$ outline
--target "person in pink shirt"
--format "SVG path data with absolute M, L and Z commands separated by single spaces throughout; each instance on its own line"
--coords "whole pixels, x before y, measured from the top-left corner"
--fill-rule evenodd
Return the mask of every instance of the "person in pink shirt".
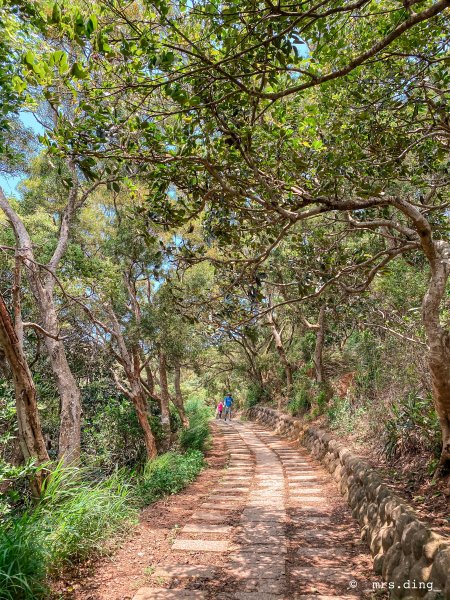
M 217 407 L 217 418 L 221 419 L 222 415 L 223 407 L 223 403 L 224 402 L 220 401 Z

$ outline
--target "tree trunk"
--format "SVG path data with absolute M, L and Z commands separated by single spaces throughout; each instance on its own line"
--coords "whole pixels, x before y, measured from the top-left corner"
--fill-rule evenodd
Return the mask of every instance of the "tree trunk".
M 288 399 L 290 397 L 293 383 L 293 377 L 292 366 L 289 361 L 286 354 L 282 339 L 281 334 L 276 324 L 272 311 L 267 312 L 267 320 L 269 324 L 274 341 L 275 347 L 277 352 L 279 356 L 284 369 L 286 381 L 286 395 Z M 269 300 L 270 306 L 272 302 Z
M 59 435 L 58 456 L 66 464 L 79 461 L 81 440 L 81 395 L 80 390 L 69 366 L 63 342 L 57 338 L 59 334 L 58 316 L 53 297 L 53 288 L 49 289 L 43 287 L 40 282 L 33 281 L 31 287 L 33 289 L 43 328 L 54 337 L 44 336 L 44 342 L 60 398 L 60 428 Z
M 323 360 L 323 352 L 325 333 L 325 307 L 326 306 L 322 305 L 319 312 L 317 332 L 316 335 L 316 340 L 314 353 L 313 360 L 315 368 L 316 378 L 317 383 L 324 383 Z
M 412 221 L 423 251 L 430 266 L 430 277 L 429 286 L 422 303 L 422 317 L 429 347 L 428 354 L 428 362 L 431 376 L 433 400 L 439 418 L 442 436 L 442 446 L 440 459 L 436 475 L 441 475 L 448 478 L 450 474 L 450 332 L 441 325 L 440 314 L 441 302 L 445 296 L 450 272 L 450 244 L 443 240 L 433 240 L 432 227 L 426 216 L 420 209 L 401 198 L 397 198 L 392 203 Z
M 170 418 L 169 405 L 170 397 L 168 388 L 167 367 L 166 358 L 164 353 L 160 348 L 159 353 L 159 376 L 161 393 L 160 395 L 161 423 L 165 438 L 164 448 L 168 448 L 170 444 Z
M 440 319 L 440 304 L 446 292 L 446 287 L 450 271 L 450 247 L 438 242 L 434 242 L 438 250 L 436 258 L 431 264 L 431 275 L 428 289 L 422 303 L 423 321 L 429 346 L 428 357 L 428 362 L 431 374 L 433 400 L 440 422 L 442 437 L 442 447 L 438 471 L 440 475 L 446 476 L 450 475 L 450 334 L 442 325 Z
M 189 427 L 189 421 L 186 414 L 184 406 L 184 400 L 182 395 L 181 386 L 181 367 L 178 358 L 175 362 L 175 374 L 174 378 L 175 396 L 173 400 L 179 414 L 181 420 L 184 427 Z
M 32 458 L 39 464 L 50 460 L 47 451 L 41 428 L 37 405 L 36 389 L 26 359 L 22 346 L 18 338 L 2 296 L 0 294 L 0 343 L 11 370 L 15 392 L 19 438 L 20 447 L 25 460 Z M 35 492 L 39 493 L 43 479 L 39 477 L 34 483 Z
M 149 423 L 146 397 L 140 384 L 133 386 L 133 388 L 129 397 L 133 403 L 139 423 L 143 432 L 146 447 L 147 457 L 148 461 L 154 459 L 157 455 L 157 450 L 154 436 Z
M 32 241 L 21 219 L 11 207 L 0 188 L 0 206 L 6 215 L 12 226 L 19 246 L 18 251 L 25 265 L 30 287 L 35 298 L 40 318 L 44 329 L 53 337 L 45 336 L 45 344 L 60 397 L 60 427 L 58 455 L 67 464 L 78 460 L 80 453 L 81 423 L 81 394 L 68 363 L 64 346 L 62 341 L 54 338 L 58 338 L 59 330 L 58 317 L 53 296 L 55 281 L 54 273 L 67 246 L 69 229 L 75 198 L 72 192 L 68 204 L 68 208 L 62 218 L 60 235 L 56 249 L 44 275 L 41 279 L 40 269 L 35 260 L 32 248 Z
M 78 461 L 80 456 L 81 442 L 81 393 L 69 366 L 64 348 L 61 342 L 56 342 L 52 354 L 51 362 L 61 400 L 60 407 L 60 426 L 58 450 L 58 456 L 63 459 L 66 464 Z
M 155 439 L 148 420 L 148 408 L 146 398 L 141 380 L 141 373 L 140 350 L 138 345 L 134 345 L 130 352 L 127 347 L 118 319 L 111 305 L 107 305 L 107 309 L 112 325 L 112 329 L 108 330 L 112 337 L 116 341 L 118 352 L 116 355 L 125 372 L 129 387 L 127 388 L 122 385 L 114 373 L 116 387 L 131 400 L 135 408 L 137 417 L 143 433 L 145 442 L 148 460 L 154 459 L 157 454 Z

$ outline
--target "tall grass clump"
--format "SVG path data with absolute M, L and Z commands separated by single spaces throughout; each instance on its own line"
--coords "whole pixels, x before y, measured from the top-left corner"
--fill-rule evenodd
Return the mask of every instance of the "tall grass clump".
M 7 522 L 0 524 L 0 600 L 33 600 L 47 597 L 47 588 L 44 583 L 47 571 L 47 559 L 44 536 L 29 513 L 25 513 L 19 518 L 9 518 Z
M 89 470 L 63 466 L 59 464 L 46 483 L 40 501 L 32 514 L 46 534 L 46 542 L 50 554 L 49 571 L 55 571 L 75 561 L 79 561 L 96 552 L 100 551 L 104 542 L 122 529 L 125 523 L 136 515 L 131 502 L 131 488 L 128 476 L 125 472 L 120 472 L 102 481 L 91 481 Z
M 25 509 L 22 514 L 12 513 L 7 516 L 0 529 L 0 600 L 22 600 L 48 598 L 45 580 L 69 565 L 101 551 L 106 540 L 119 533 L 135 517 L 136 511 L 131 500 L 131 489 L 128 475 L 122 472 L 100 482 L 92 480 L 92 474 L 89 470 L 72 467 L 63 467 L 60 462 L 46 481 L 40 498 L 36 504 Z
M 180 437 L 180 445 L 185 450 L 189 449 L 194 450 L 198 450 L 202 452 L 208 447 L 210 439 L 209 421 L 213 415 L 211 408 L 202 401 L 194 399 L 186 402 L 186 411 L 189 421 L 189 426 L 181 430 Z

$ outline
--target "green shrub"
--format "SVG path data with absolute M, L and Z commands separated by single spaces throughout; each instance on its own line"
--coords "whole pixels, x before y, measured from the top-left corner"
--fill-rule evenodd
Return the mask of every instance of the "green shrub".
M 84 402 L 83 406 L 87 405 L 86 397 L 89 397 L 88 410 L 85 416 L 82 434 L 82 440 L 83 462 L 93 467 L 101 467 L 103 474 L 112 474 L 117 468 L 124 467 L 131 468 L 138 463 L 144 464 L 145 460 L 145 445 L 134 407 L 129 401 L 117 395 L 105 396 L 105 392 L 98 382 L 94 382 L 83 390 Z M 152 428 L 158 434 L 159 418 L 151 416 Z M 94 383 L 98 384 L 97 388 Z
M 302 415 L 311 408 L 310 388 L 310 384 L 308 382 L 299 380 L 301 381 L 296 381 L 294 385 L 293 396 L 287 407 L 288 411 L 294 416 Z
M 298 346 L 304 361 L 308 363 L 312 361 L 313 356 L 316 342 L 316 334 L 311 331 L 307 331 L 298 341 Z
M 204 466 L 204 461 L 203 454 L 198 450 L 191 450 L 184 454 L 173 452 L 166 453 L 147 463 L 142 474 L 138 479 L 135 491 L 137 501 L 140 506 L 144 506 L 151 503 L 165 495 L 177 493 L 189 483 L 192 482 Z
M 416 454 L 423 450 L 430 452 L 436 457 L 440 454 L 440 429 L 438 417 L 433 406 L 431 398 L 420 398 L 415 393 L 411 393 L 392 406 L 392 416 L 386 421 L 383 436 L 383 451 L 387 459 L 392 461 L 397 459 L 404 454 Z
M 209 421 L 212 416 L 212 411 L 203 401 L 195 400 L 191 400 L 186 403 L 186 413 L 189 420 L 189 426 L 181 430 L 179 438 L 181 447 L 185 450 L 191 449 L 195 450 L 204 451 L 207 447 L 210 440 Z
M 267 390 L 267 389 L 255 383 L 251 383 L 248 387 L 245 402 L 245 408 L 248 409 L 260 403 L 264 402 L 268 402 L 270 399 L 270 395 Z
M 351 402 L 347 397 L 343 398 L 336 396 L 331 399 L 327 409 L 327 415 L 331 429 L 337 430 L 343 433 L 350 433 L 354 430 L 355 424 L 355 414 Z

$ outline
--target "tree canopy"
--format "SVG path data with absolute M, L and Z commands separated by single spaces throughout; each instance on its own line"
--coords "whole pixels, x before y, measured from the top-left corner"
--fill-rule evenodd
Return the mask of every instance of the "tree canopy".
M 66 464 L 91 460 L 94 447 L 102 448 L 105 465 L 154 457 L 171 446 L 177 430 L 190 425 L 184 399 L 196 395 L 213 403 L 233 388 L 243 407 L 262 401 L 309 418 L 327 417 L 331 424 L 366 413 L 390 458 L 401 452 L 403 420 L 413 423 L 433 473 L 448 479 L 450 469 L 449 218 L 449 0 L 385 0 L 274 2 L 200 0 L 195 2 L 96 0 L 50 3 L 38 0 L 0 4 L 0 136 L 1 172 L 22 174 L 17 195 L 0 190 L 2 260 L 0 326 L 5 394 L 15 395 L 16 425 L 4 415 L 2 432 L 18 442 L 2 453 L 5 461 L 62 459 Z M 25 114 L 33 114 L 41 131 L 24 126 Z M 107 429 L 114 429 L 110 444 L 104 441 Z

